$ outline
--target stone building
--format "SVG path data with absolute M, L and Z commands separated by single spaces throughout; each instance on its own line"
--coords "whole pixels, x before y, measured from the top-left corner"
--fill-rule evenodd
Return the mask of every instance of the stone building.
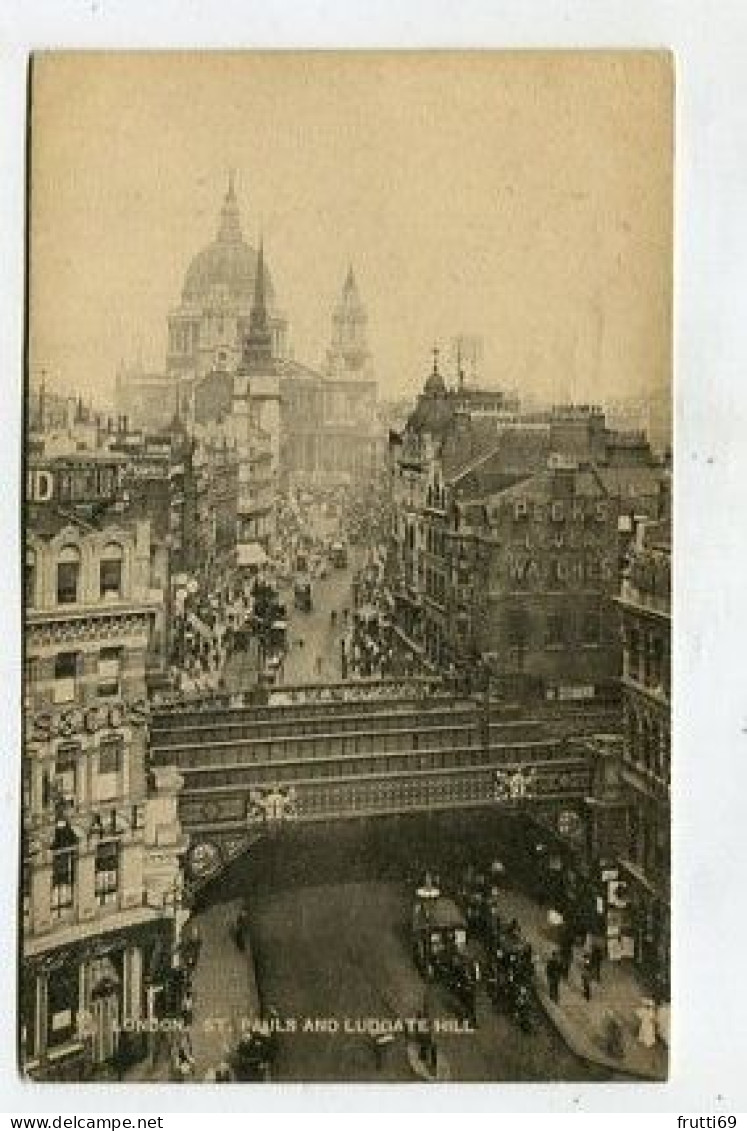
M 547 698 L 593 698 L 615 686 L 619 668 L 619 642 L 612 600 L 617 588 L 617 510 L 592 468 L 555 456 L 546 468 L 484 498 L 455 504 L 448 515 L 442 542 L 442 616 L 432 618 L 433 647 L 445 652 L 450 662 L 467 665 L 477 657 L 489 658 L 491 667 L 498 675 L 523 675 L 540 684 Z
M 168 316 L 168 345 L 164 373 L 146 373 L 141 366 L 121 367 L 116 379 L 117 410 L 148 430 L 167 426 L 175 411 L 191 427 L 237 414 L 239 432 L 265 432 L 273 456 L 275 485 L 334 484 L 367 479 L 384 454 L 384 435 L 377 418 L 377 388 L 367 336 L 368 317 L 351 267 L 332 313 L 331 341 L 322 368 L 296 362 L 289 344 L 288 321 L 277 305 L 275 290 L 262 246 L 257 251 L 244 240 L 232 178 L 222 208 L 217 238 L 194 257 L 185 274 L 180 303 Z M 271 519 L 252 512 L 245 526 L 254 531 L 253 537 L 266 542 Z M 263 476 L 267 470 L 264 455 L 260 462 Z
M 384 461 L 384 434 L 377 417 L 378 392 L 367 335 L 368 316 L 351 266 L 346 277 L 340 297 L 332 312 L 331 340 L 322 372 L 287 360 L 281 364 L 282 429 L 283 445 L 282 461 L 284 480 L 290 485 L 316 484 L 321 486 L 368 481 Z
M 272 356 L 279 358 L 286 356 L 288 325 L 285 316 L 276 308 L 274 288 L 269 272 L 259 252 L 248 244 L 243 234 L 233 175 L 230 175 L 227 193 L 221 210 L 219 228 L 215 239 L 195 255 L 186 271 L 179 305 L 168 316 L 167 373 L 191 380 L 201 377 L 219 363 L 235 368 L 242 356 L 243 344 L 249 332 L 252 305 L 259 275 L 263 287 L 267 306 L 267 325 Z
M 640 523 L 618 599 L 622 623 L 623 649 L 623 670 L 624 740 L 621 773 L 627 806 L 627 843 L 620 862 L 622 874 L 628 885 L 628 930 L 634 939 L 635 957 L 660 984 L 668 979 L 670 948 L 670 797 L 671 775 L 671 521 L 665 516 L 658 522 Z
M 145 372 L 141 365 L 121 366 L 115 383 L 118 411 L 126 414 L 137 424 L 151 429 L 168 424 L 173 412 L 177 393 L 179 415 L 191 419 L 196 382 L 215 371 L 234 372 L 241 361 L 244 343 L 248 334 L 258 272 L 262 278 L 271 351 L 274 358 L 286 357 L 289 351 L 287 318 L 276 306 L 273 282 L 264 260 L 260 263 L 260 253 L 244 239 L 233 174 L 222 206 L 216 238 L 193 257 L 185 272 L 179 304 L 168 314 L 166 358 L 164 372 Z
M 546 683 L 549 693 L 582 695 L 615 680 L 620 660 L 611 602 L 635 521 L 657 514 L 664 468 L 656 462 L 644 440 L 622 436 L 607 427 L 603 411 L 592 405 L 560 405 L 544 411 L 522 413 L 516 394 L 467 387 L 460 372 L 453 386 L 448 388 L 436 362 L 402 432 L 390 433 L 389 468 L 394 515 L 389 570 L 395 629 L 406 651 L 428 665 L 443 669 L 469 667 L 488 658 L 493 671 L 523 675 Z
M 122 506 L 100 497 L 84 505 L 29 502 L 24 565 L 25 615 L 24 742 L 22 756 L 22 944 L 20 1053 L 23 1072 L 40 1077 L 76 1078 L 120 1053 L 143 1054 L 143 1044 L 120 1035 L 163 1010 L 181 923 L 179 857 L 186 847 L 176 813 L 180 776 L 168 768 L 149 774 L 146 763 L 147 725 L 146 670 L 155 642 L 165 594 L 157 579 L 148 522 L 131 519 Z

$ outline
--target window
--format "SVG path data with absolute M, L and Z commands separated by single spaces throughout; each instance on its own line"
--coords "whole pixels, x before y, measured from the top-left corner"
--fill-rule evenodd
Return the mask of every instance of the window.
M 98 694 L 102 697 L 111 697 L 119 695 L 122 660 L 122 649 L 117 647 L 103 648 L 99 653 L 98 664 Z
M 76 746 L 72 745 L 59 747 L 56 754 L 54 772 L 54 782 L 57 798 L 66 803 L 74 805 L 76 800 L 77 772 L 77 763 L 80 749 Z
M 73 1039 L 76 1033 L 79 998 L 79 976 L 77 963 L 70 961 L 50 973 L 47 990 L 47 1042 L 50 1047 L 60 1046 Z
M 22 833 L 21 858 L 22 856 L 22 882 L 21 886 L 23 911 L 24 919 L 30 915 L 31 904 L 32 867 L 31 852 L 27 834 Z
M 123 743 L 121 737 L 114 737 L 102 740 L 99 750 L 99 773 L 105 775 L 119 773 L 122 767 L 122 751 Z
M 22 765 L 22 809 L 25 814 L 30 814 L 32 806 L 32 777 L 30 767 L 25 760 Z
M 95 864 L 95 892 L 97 901 L 100 906 L 108 906 L 116 903 L 119 884 L 119 845 L 117 841 L 107 841 L 99 844 L 96 849 Z
M 123 561 L 122 547 L 116 543 L 110 543 L 105 548 L 100 563 L 100 596 L 102 600 L 110 600 L 122 597 Z
M 59 653 L 55 659 L 55 673 L 54 702 L 58 704 L 75 701 L 76 693 L 76 681 L 78 666 L 78 653 Z
M 546 623 L 546 631 L 545 642 L 547 647 L 555 648 L 559 648 L 563 646 L 565 641 L 565 629 L 564 620 L 561 614 L 557 613 L 552 613 L 547 616 Z
M 61 552 L 57 566 L 57 603 L 65 605 L 78 603 L 79 598 L 80 568 L 80 553 L 76 546 L 66 546 Z
M 602 628 L 600 611 L 596 609 L 586 611 L 583 621 L 583 637 L 584 643 L 591 645 L 598 645 L 601 641 L 601 634 Z
M 76 872 L 77 840 L 67 824 L 56 829 L 55 840 L 60 846 L 53 850 L 52 863 L 51 913 L 54 920 L 64 917 L 65 913 L 73 907 L 74 903 Z
M 32 550 L 26 553 L 24 565 L 24 599 L 27 608 L 33 608 L 35 604 L 36 562 L 36 557 Z
M 100 801 L 109 801 L 121 795 L 123 791 L 122 771 L 123 767 L 123 741 L 121 737 L 116 736 L 102 739 L 99 747 L 98 762 L 98 774 L 96 780 L 96 798 Z
M 25 705 L 30 705 L 33 694 L 36 689 L 38 680 L 39 666 L 38 659 L 34 658 L 26 658 L 24 666 L 24 691 Z

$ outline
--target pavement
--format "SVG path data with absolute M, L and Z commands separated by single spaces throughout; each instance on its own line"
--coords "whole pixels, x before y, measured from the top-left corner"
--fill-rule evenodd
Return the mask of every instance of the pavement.
M 504 917 L 516 917 L 536 956 L 537 968 L 535 983 L 540 1001 L 548 1017 L 571 1050 L 581 1059 L 608 1069 L 618 1074 L 653 1080 L 665 1080 L 668 1073 L 668 1050 L 660 1041 L 648 1049 L 638 1041 L 638 1020 L 636 1011 L 648 993 L 639 978 L 634 964 L 629 960 L 603 962 L 600 983 L 593 982 L 590 1001 L 584 999 L 581 975 L 581 948 L 576 948 L 568 982 L 561 982 L 558 1004 L 554 1003 L 549 996 L 544 964 L 560 943 L 556 931 L 548 922 L 547 910 L 521 893 L 509 889 L 503 896 Z M 605 1023 L 610 1012 L 614 1014 L 621 1026 L 623 1034 L 623 1050 L 621 1057 L 610 1057 L 605 1050 Z
M 239 899 L 215 905 L 197 915 L 193 921 L 199 930 L 202 942 L 199 958 L 193 974 L 193 992 L 194 1012 L 191 1038 L 196 1080 L 201 1080 L 225 1058 L 228 1051 L 235 1046 L 242 1031 L 242 1023 L 259 1017 L 260 1010 L 259 997 L 250 946 L 240 951 L 232 938 L 232 929 L 242 905 Z

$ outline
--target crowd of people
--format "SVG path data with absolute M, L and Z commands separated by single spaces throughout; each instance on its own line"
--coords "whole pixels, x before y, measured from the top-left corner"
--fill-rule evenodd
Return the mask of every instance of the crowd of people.
M 199 575 L 184 578 L 173 594 L 169 680 L 153 696 L 159 703 L 189 702 L 212 698 L 228 691 L 225 671 L 234 652 L 247 650 L 247 639 L 256 638 L 259 671 L 267 659 L 257 595 L 272 590 L 279 608 L 293 602 L 293 595 L 285 591 L 297 588 L 302 580 L 311 595 L 314 582 L 340 563 L 335 557 L 349 544 L 364 543 L 368 548 L 365 564 L 354 574 L 350 607 L 330 610 L 333 630 L 342 629 L 338 655 L 343 680 L 380 679 L 402 674 L 403 669 L 395 661 L 387 612 L 384 579 L 385 547 L 389 523 L 385 483 L 376 481 L 366 486 L 293 487 L 277 498 L 275 531 L 266 559 L 244 571 L 236 565 L 218 570 L 206 567 Z M 316 674 L 320 684 L 329 666 L 323 656 L 318 658 Z M 284 652 L 294 644 L 303 647 L 303 632 L 295 640 L 283 640 Z M 283 655 L 276 665 L 282 668 Z
M 223 673 L 236 643 L 236 635 L 251 614 L 253 601 L 250 581 L 241 577 L 225 577 L 215 580 L 190 578 L 186 585 L 176 591 L 172 624 L 171 677 L 171 689 L 184 695 L 217 692 L 223 687 Z

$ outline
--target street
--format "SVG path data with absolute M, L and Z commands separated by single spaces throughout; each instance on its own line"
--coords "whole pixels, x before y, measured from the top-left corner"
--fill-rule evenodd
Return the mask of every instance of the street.
M 280 1034 L 275 1075 L 280 1080 L 412 1080 L 404 1036 L 398 1035 L 378 1065 L 373 1039 L 364 1032 L 366 1019 L 390 1021 L 415 1017 L 425 1004 L 429 1016 L 454 1026 L 459 1016 L 455 1001 L 443 988 L 427 988 L 411 958 L 410 924 L 413 883 L 425 859 L 436 864 L 444 877 L 467 859 L 485 859 L 513 829 L 499 829 L 489 814 L 440 814 L 437 820 L 427 816 L 344 823 L 316 828 L 289 825 L 237 863 L 213 887 L 208 897 L 213 904 L 243 896 L 249 904 L 257 982 L 263 1010 L 273 1009 L 296 1029 Z M 539 1009 L 531 1033 L 526 1035 L 504 1014 L 497 1012 L 481 990 L 477 1031 L 443 1033 L 438 1044 L 448 1063 L 452 1080 L 571 1080 L 604 1078 L 604 1073 L 573 1056 Z
M 286 605 L 288 626 L 286 657 L 277 674 L 277 686 L 341 681 L 342 677 L 341 656 L 341 641 L 344 631 L 344 609 L 352 616 L 353 603 L 351 586 L 353 575 L 363 551 L 358 547 L 350 547 L 348 567 L 341 569 L 329 565 L 326 576 L 312 581 L 312 610 L 307 613 L 295 608 L 292 584 L 280 589 L 280 598 Z M 228 660 L 224 674 L 226 685 L 230 691 L 244 690 L 256 677 L 256 660 L 253 652 L 236 652 Z M 331 618 L 333 609 L 336 614 L 334 625 Z
M 350 616 L 353 607 L 351 586 L 356 557 L 351 547 L 348 566 L 342 570 L 329 564 L 325 578 L 315 578 L 312 583 L 312 610 L 306 614 L 294 607 L 292 586 L 280 592 L 288 610 L 288 651 L 278 681 L 290 685 L 319 682 L 335 682 L 342 679 L 340 642 L 344 633 L 343 610 L 347 609 Z M 334 626 L 331 619 L 332 610 L 336 613 Z

